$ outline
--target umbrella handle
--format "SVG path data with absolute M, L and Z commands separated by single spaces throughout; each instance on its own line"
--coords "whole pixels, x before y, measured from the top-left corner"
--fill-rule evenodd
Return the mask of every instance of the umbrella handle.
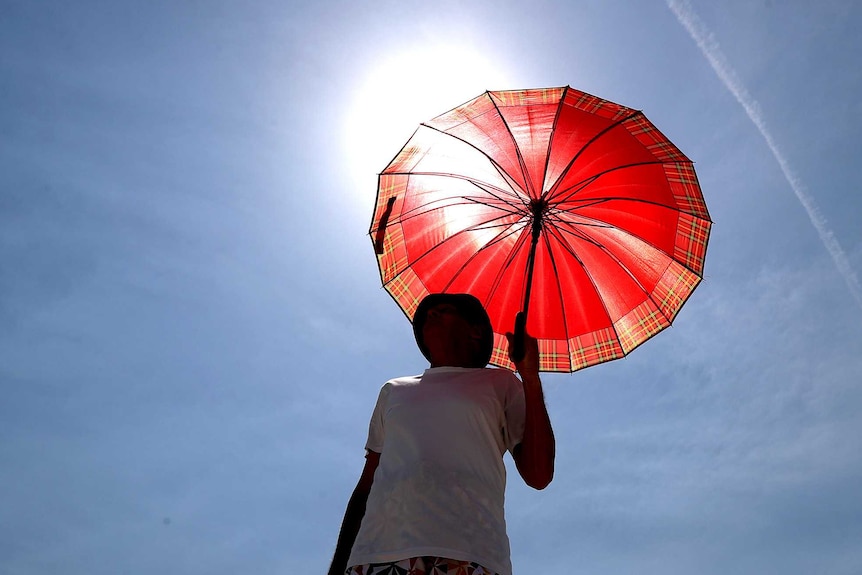
M 516 363 L 521 361 L 525 355 L 526 313 L 522 311 L 517 313 L 515 321 L 515 328 L 510 357 Z
M 533 199 L 530 204 L 530 208 L 533 215 L 531 226 L 531 244 L 528 259 L 528 265 L 523 310 L 517 313 L 515 321 L 515 329 L 512 346 L 510 350 L 510 357 L 516 363 L 521 361 L 525 355 L 525 339 L 527 315 L 532 287 L 535 255 L 539 238 L 541 232 L 544 212 L 547 207 L 547 202 L 542 199 Z
M 396 198 L 395 196 L 389 198 L 386 208 L 380 219 L 376 233 L 374 245 L 376 254 L 385 254 L 384 244 L 385 234 L 389 219 L 391 215 Z

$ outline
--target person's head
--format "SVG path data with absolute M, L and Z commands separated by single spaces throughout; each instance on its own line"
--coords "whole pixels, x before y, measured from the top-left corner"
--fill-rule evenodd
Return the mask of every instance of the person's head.
M 493 348 L 493 330 L 487 313 L 479 300 L 470 294 L 453 294 L 443 293 L 427 295 L 420 303 L 413 318 L 413 329 L 417 344 L 420 350 L 433 366 L 459 364 L 458 367 L 485 367 L 489 362 Z

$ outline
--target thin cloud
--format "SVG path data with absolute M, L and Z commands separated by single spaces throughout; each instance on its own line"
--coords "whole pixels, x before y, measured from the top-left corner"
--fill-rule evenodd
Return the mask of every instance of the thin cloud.
M 862 287 L 845 253 L 815 202 L 809 194 L 805 185 L 793 171 L 766 126 L 759 106 L 727 61 L 718 43 L 694 11 L 687 0 L 666 0 L 668 6 L 696 43 L 722 82 L 744 109 L 749 118 L 755 125 L 766 142 L 796 196 L 806 211 L 822 242 L 831 256 L 839 272 L 843 277 L 858 305 L 862 310 Z

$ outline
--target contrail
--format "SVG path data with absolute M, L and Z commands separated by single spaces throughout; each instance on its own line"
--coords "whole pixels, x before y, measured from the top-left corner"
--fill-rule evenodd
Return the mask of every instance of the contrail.
M 731 92 L 762 135 L 796 196 L 806 211 L 822 242 L 831 256 L 839 272 L 844 278 L 850 291 L 860 308 L 862 308 L 862 287 L 846 255 L 804 184 L 794 173 L 767 128 L 758 104 L 748 91 L 733 69 L 728 63 L 718 43 L 691 7 L 688 0 L 666 0 L 668 6 L 699 47 L 726 88 Z

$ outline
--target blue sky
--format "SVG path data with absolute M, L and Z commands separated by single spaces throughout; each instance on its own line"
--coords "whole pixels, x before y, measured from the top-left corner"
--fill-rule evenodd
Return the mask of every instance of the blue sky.
M 406 319 L 380 285 L 373 249 L 367 235 L 377 176 L 419 123 L 487 90 L 568 85 L 640 109 L 694 160 L 714 223 L 705 277 L 673 326 L 624 359 L 569 375 L 545 375 L 547 401 L 558 442 L 557 476 L 547 491 L 533 492 L 510 470 L 507 510 L 515 573 L 858 574 L 862 569 L 862 417 L 862 306 L 858 284 L 862 266 L 858 161 L 862 154 L 861 4 L 851 1 L 675 2 L 323 2 L 1 2 L 0 7 L 0 518 L 0 572 L 18 574 L 199 574 L 321 572 L 328 566 L 347 498 L 361 469 L 368 418 L 383 380 L 425 369 Z

